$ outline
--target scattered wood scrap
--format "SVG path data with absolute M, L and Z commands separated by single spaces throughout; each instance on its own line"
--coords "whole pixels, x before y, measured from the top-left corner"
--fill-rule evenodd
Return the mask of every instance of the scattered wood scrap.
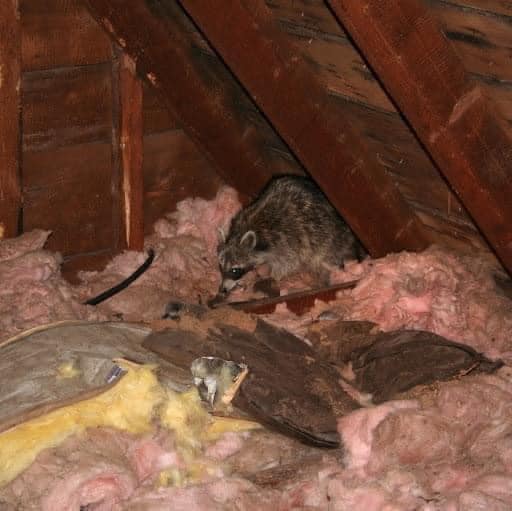
M 467 345 L 450 341 L 438 335 L 427 331 L 407 330 L 388 332 L 377 332 L 374 323 L 341 320 L 326 327 L 323 333 L 313 332 L 309 335 L 317 351 L 322 358 L 339 367 L 348 367 L 352 376 L 350 382 L 359 392 L 372 394 L 372 403 L 377 404 L 394 398 L 398 394 L 419 385 L 427 385 L 437 381 L 443 381 L 466 374 L 474 370 L 481 372 L 492 372 L 503 365 L 501 361 L 491 361 Z
M 312 347 L 290 333 L 267 323 L 261 319 L 234 310 L 220 309 L 198 316 L 181 317 L 180 321 L 161 321 L 154 325 L 161 329 L 149 335 L 143 342 L 143 346 L 183 369 L 189 369 L 193 361 L 201 357 L 212 357 L 247 365 L 248 373 L 231 403 L 255 419 L 281 432 L 317 446 L 338 447 L 337 418 L 359 408 L 359 395 L 370 393 L 374 403 L 379 403 L 419 384 L 429 384 L 475 371 L 491 372 L 500 366 L 502 362 L 492 362 L 468 346 L 448 341 L 441 337 L 427 332 L 409 331 L 374 333 L 374 325 L 370 323 L 340 321 L 324 330 L 311 331 Z

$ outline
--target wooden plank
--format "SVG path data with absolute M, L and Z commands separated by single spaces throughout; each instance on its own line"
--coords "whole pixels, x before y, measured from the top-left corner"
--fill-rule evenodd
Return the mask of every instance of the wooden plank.
M 113 231 L 112 233 L 111 152 L 111 141 L 71 146 L 49 151 L 25 152 L 24 157 L 24 203 L 23 230 L 27 231 L 36 228 L 48 229 L 53 231 L 45 247 L 51 250 L 57 250 L 65 255 L 85 253 L 112 248 Z
M 512 156 L 512 141 L 508 136 L 493 107 L 475 83 L 469 79 L 461 62 L 444 37 L 438 25 L 429 15 L 423 4 L 414 0 L 403 1 L 391 0 L 385 4 L 375 0 L 368 0 L 363 4 L 357 0 L 328 0 L 332 7 L 359 46 L 397 104 L 414 128 L 417 134 L 457 193 L 508 270 L 512 272 L 512 230 L 510 220 L 512 216 L 512 170 L 510 164 Z
M 172 116 L 169 111 L 162 102 L 157 92 L 150 84 L 143 82 L 143 120 L 144 134 L 151 134 L 180 128 L 179 122 L 174 118 Z
M 403 249 L 418 250 L 426 247 L 428 243 L 418 221 L 382 168 L 370 154 L 360 138 L 343 118 L 314 71 L 296 49 L 292 47 L 274 24 L 271 11 L 261 2 L 252 2 L 250 7 L 243 2 L 235 0 L 225 1 L 221 11 L 212 3 L 195 0 L 183 0 L 180 2 L 247 89 L 290 147 L 352 227 L 371 253 L 376 256 Z
M 195 321 L 195 327 L 191 327 L 191 322 L 184 318 L 177 325 L 170 322 L 168 329 L 150 334 L 144 339 L 142 346 L 185 370 L 189 369 L 195 359 L 209 356 L 246 364 L 249 370 L 231 404 L 253 418 L 276 428 L 286 434 L 294 436 L 318 446 L 335 447 L 339 440 L 333 419 L 353 411 L 359 405 L 342 389 L 336 368 L 320 359 L 311 348 L 294 336 L 259 319 L 253 319 L 242 313 L 231 310 L 223 312 L 222 318 L 212 315 L 204 321 Z
M 16 0 L 6 0 L 0 3 L 0 34 L 2 34 L 2 42 L 0 46 L 0 135 L 1 139 L 0 148 L 0 237 L 12 237 L 18 234 L 18 224 L 21 207 L 20 172 L 20 61 L 21 57 L 20 48 L 20 31 L 19 16 Z
M 142 84 L 135 74 L 135 64 L 128 55 L 120 55 L 119 70 L 120 116 L 120 146 L 122 170 L 121 188 L 122 196 L 123 223 L 126 247 L 133 250 L 142 250 L 144 243 L 144 194 L 143 171 L 143 116 L 142 112 L 143 98 Z
M 331 92 L 348 100 L 366 104 L 371 107 L 391 112 L 397 111 L 386 95 L 374 76 L 337 22 L 335 18 L 323 2 L 316 2 L 312 3 L 308 0 L 271 0 L 270 5 L 273 15 L 281 28 L 289 37 L 290 41 L 301 49 L 305 58 L 309 59 L 315 68 L 317 73 Z
M 189 197 L 201 197 L 207 199 L 213 198 L 222 182 L 210 163 L 185 133 L 181 130 L 173 130 L 144 137 L 144 176 L 145 208 L 144 212 L 146 233 L 150 233 L 154 222 L 165 214 L 174 210 L 178 202 Z
M 163 101 L 191 136 L 211 159 L 223 177 L 245 193 L 254 194 L 267 182 L 272 173 L 266 166 L 263 156 L 264 146 L 257 131 L 237 115 L 235 108 L 237 94 L 217 78 L 198 56 L 190 39 L 190 31 L 175 15 L 159 11 L 159 5 L 151 2 L 151 7 L 143 0 L 86 0 L 85 3 L 98 21 L 136 62 L 138 68 L 160 92 Z
M 53 149 L 61 146 L 98 141 L 110 141 L 112 124 L 111 64 L 107 64 L 24 73 L 22 82 L 23 120 L 23 150 L 42 150 Z
M 316 300 L 322 301 L 326 303 L 336 300 L 338 291 L 352 289 L 356 286 L 359 281 L 355 280 L 322 288 L 309 289 L 305 291 L 292 292 L 281 296 L 246 301 L 222 303 L 222 302 L 210 304 L 213 308 L 226 307 L 226 306 L 252 314 L 272 314 L 276 309 L 279 304 L 285 304 L 287 309 L 299 316 L 312 309 L 315 305 Z
M 426 0 L 429 2 L 436 2 L 445 4 L 445 5 L 459 8 L 460 12 L 478 13 L 490 17 L 506 19 L 512 19 L 512 3 L 508 0 Z
M 22 30 L 22 64 L 23 70 L 40 70 L 67 66 L 88 65 L 109 61 L 111 57 L 110 41 L 79 0 L 20 0 L 20 6 Z
M 443 25 L 444 32 L 462 59 L 466 68 L 473 73 L 494 78 L 498 80 L 512 80 L 512 69 L 510 65 L 510 57 L 512 50 L 512 18 L 503 16 L 492 16 L 488 13 L 447 2 L 436 0 L 429 0 L 427 3 L 433 16 L 437 17 Z

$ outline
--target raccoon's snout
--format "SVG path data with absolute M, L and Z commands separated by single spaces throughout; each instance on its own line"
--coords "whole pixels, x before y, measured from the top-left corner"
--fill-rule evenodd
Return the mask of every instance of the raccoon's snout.
M 219 294 L 226 295 L 235 288 L 238 284 L 238 282 L 251 268 L 234 267 L 230 269 L 222 272 L 223 279 L 220 286 L 219 290 Z
M 238 285 L 238 282 L 235 280 L 227 278 L 224 278 L 221 283 L 219 289 L 218 293 L 221 295 L 226 295 Z

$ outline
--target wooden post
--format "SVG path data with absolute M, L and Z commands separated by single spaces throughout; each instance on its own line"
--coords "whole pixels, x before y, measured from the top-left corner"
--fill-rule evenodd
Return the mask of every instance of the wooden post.
M 20 95 L 21 69 L 21 42 L 19 12 L 17 0 L 1 0 L 0 5 L 0 32 L 1 36 L 0 53 L 0 238 L 19 235 L 19 223 L 22 203 L 20 173 Z
M 462 63 L 423 3 L 417 0 L 327 0 L 334 12 L 353 38 L 408 121 L 483 233 L 507 269 L 512 273 L 512 143 L 493 104 L 487 99 L 477 84 L 468 76 Z
M 143 168 L 143 97 L 142 84 L 136 75 L 135 64 L 131 58 L 125 54 L 121 52 L 119 66 L 120 125 L 121 185 L 122 195 L 123 219 L 126 247 L 135 250 L 142 250 L 144 242 L 144 191 Z

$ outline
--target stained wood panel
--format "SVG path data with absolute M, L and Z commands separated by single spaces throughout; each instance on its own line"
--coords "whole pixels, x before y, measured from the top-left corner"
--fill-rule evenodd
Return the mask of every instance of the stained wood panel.
M 146 82 L 143 82 L 143 125 L 145 134 L 150 134 L 169 130 L 173 130 L 180 127 L 179 122 L 174 118 L 172 116 L 161 100 L 154 88 Z
M 444 26 L 445 33 L 464 62 L 465 66 L 470 72 L 480 75 L 493 77 L 499 80 L 512 80 L 512 66 L 510 66 L 510 59 L 512 52 L 512 17 L 491 15 L 487 12 L 474 9 L 468 9 L 462 2 L 456 3 L 437 0 L 426 0 L 431 12 L 440 20 Z
M 112 223 L 111 172 L 111 144 L 97 142 L 60 148 L 52 151 L 26 152 L 24 156 L 24 231 L 36 228 L 49 229 L 53 231 L 46 246 L 51 250 L 57 250 L 66 255 L 112 248 L 113 238 Z
M 88 65 L 111 60 L 111 48 L 108 38 L 91 16 L 79 0 L 20 0 L 20 5 L 22 29 L 22 64 L 24 70 L 40 70 L 67 66 Z
M 360 55 L 347 38 L 345 33 L 324 3 L 319 1 L 313 2 L 306 0 L 267 0 L 266 4 L 272 9 L 272 13 L 281 29 L 301 51 L 318 73 L 321 79 L 332 93 L 343 98 L 359 103 L 364 103 L 374 108 L 392 112 L 397 112 Z
M 501 116 L 507 121 L 508 132 L 512 135 L 512 3 L 508 1 L 490 0 L 454 0 L 448 1 L 428 0 L 428 4 L 432 12 L 442 24 L 443 30 L 474 79 L 478 81 L 485 92 L 495 103 Z
M 38 227 L 53 230 L 47 248 L 60 251 L 67 257 L 85 252 L 110 251 L 113 246 L 115 225 L 113 221 L 112 154 L 113 99 L 112 94 L 112 50 L 110 41 L 79 0 L 19 0 L 22 26 L 21 60 L 24 71 L 21 84 L 23 128 L 23 231 Z
M 62 146 L 102 140 L 107 141 L 111 140 L 112 117 L 111 73 L 110 64 L 102 64 L 93 66 L 65 68 L 53 70 L 25 73 L 22 81 L 23 113 L 23 150 L 35 150 L 52 149 Z
M 18 222 L 21 205 L 20 174 L 20 127 L 19 118 L 20 96 L 19 90 L 20 74 L 20 28 L 16 0 L 5 0 L 0 3 L 0 34 L 2 34 L 2 41 L 0 45 L 0 189 L 0 238 L 18 235 Z
M 512 18 L 512 3 L 508 0 L 442 0 L 446 4 L 460 7 L 467 11 L 473 10 L 486 15 L 495 16 L 504 15 Z
M 222 181 L 206 158 L 184 132 L 180 129 L 150 135 L 144 138 L 144 181 L 145 199 L 144 220 L 146 233 L 150 233 L 154 222 L 165 214 L 174 210 L 177 202 L 191 196 L 195 196 L 210 199 L 214 197 Z

